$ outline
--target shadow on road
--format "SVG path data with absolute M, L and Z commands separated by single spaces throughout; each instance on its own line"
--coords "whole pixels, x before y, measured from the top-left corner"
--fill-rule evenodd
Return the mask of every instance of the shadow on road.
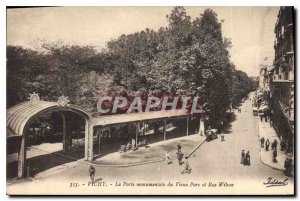
M 227 112 L 225 115 L 226 122 L 225 123 L 224 128 L 222 133 L 225 134 L 230 134 L 232 131 L 232 122 L 236 121 L 237 120 L 236 116 L 234 112 Z
M 29 168 L 30 169 L 26 171 L 26 175 L 28 175 L 28 173 L 30 177 L 34 177 L 37 174 L 44 171 L 54 167 L 68 163 L 75 161 L 84 157 L 84 152 L 80 150 L 76 151 L 72 150 L 64 153 L 63 151 L 59 151 L 47 154 L 45 154 L 37 156 L 30 158 L 27 159 L 27 164 Z M 17 176 L 18 168 L 18 163 L 19 162 L 15 161 L 7 164 L 7 179 L 15 178 Z

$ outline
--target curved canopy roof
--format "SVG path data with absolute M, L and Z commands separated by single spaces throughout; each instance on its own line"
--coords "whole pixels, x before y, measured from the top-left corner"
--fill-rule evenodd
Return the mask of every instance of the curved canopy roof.
M 180 110 L 176 110 L 158 111 L 137 113 L 114 115 L 105 116 L 97 117 L 93 117 L 83 109 L 77 105 L 68 104 L 69 100 L 65 96 L 60 97 L 57 102 L 41 101 L 36 93 L 31 94 L 30 101 L 26 101 L 7 109 L 7 120 L 6 124 L 7 128 L 7 137 L 22 136 L 25 127 L 27 123 L 40 115 L 48 112 L 59 111 L 72 111 L 80 114 L 85 116 L 93 125 L 98 126 L 104 126 L 134 122 L 153 120 L 165 119 L 177 117 L 191 116 L 192 114 L 184 112 Z
M 32 118 L 37 115 L 51 111 L 60 110 L 68 110 L 75 111 L 79 113 L 83 114 L 88 118 L 91 116 L 81 108 L 77 106 L 68 104 L 66 105 L 61 105 L 67 103 L 53 102 L 36 100 L 34 101 L 29 101 L 23 102 L 8 109 L 7 112 L 6 124 L 7 128 L 7 137 L 20 136 L 23 134 L 23 131 L 26 124 Z
M 120 124 L 129 123 L 152 120 L 158 120 L 172 118 L 189 116 L 193 115 L 191 113 L 187 113 L 181 110 L 168 110 L 164 111 L 158 111 L 144 112 L 124 114 L 110 115 L 94 118 L 93 120 L 94 125 L 99 125 L 104 126 Z

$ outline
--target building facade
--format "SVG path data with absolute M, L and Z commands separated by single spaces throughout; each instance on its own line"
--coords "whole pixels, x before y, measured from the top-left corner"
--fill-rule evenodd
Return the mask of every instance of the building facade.
M 272 73 L 273 77 L 270 81 L 271 94 L 270 92 L 271 100 L 271 107 L 273 115 L 273 124 L 276 131 L 278 135 L 286 144 L 287 149 L 286 152 L 293 153 L 294 135 L 294 31 L 293 27 L 294 27 L 293 21 L 294 17 L 294 7 L 280 7 L 276 22 L 274 31 L 276 36 L 276 40 L 274 42 L 275 57 L 274 62 L 274 69 Z

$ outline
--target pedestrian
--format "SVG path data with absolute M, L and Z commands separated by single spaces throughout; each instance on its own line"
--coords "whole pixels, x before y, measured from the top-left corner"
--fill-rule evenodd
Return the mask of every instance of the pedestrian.
M 274 149 L 277 150 L 277 147 L 278 143 L 276 139 L 275 138 L 273 143 L 274 145 Z
M 286 144 L 284 140 L 281 140 L 280 145 L 281 149 L 280 147 L 280 150 L 283 151 L 285 150 L 285 146 Z
M 265 121 L 266 122 L 268 122 L 268 118 L 266 114 L 264 115 Z
M 96 171 L 94 167 L 91 165 L 90 166 L 89 171 L 90 177 L 92 181 L 93 183 L 94 181 Z
M 268 113 L 266 109 L 264 112 L 264 117 L 266 123 L 268 120 Z
M 245 163 L 243 164 L 250 166 L 250 153 L 248 150 L 245 156 Z
M 265 138 L 263 136 L 261 139 L 261 147 L 264 148 Z
M 177 154 L 176 152 L 177 156 L 177 157 L 179 165 L 181 165 L 182 164 L 183 154 L 181 151 L 182 150 L 178 150 Z
M 293 167 L 292 163 L 292 159 L 288 158 L 286 158 L 284 166 L 285 170 L 284 171 L 285 176 L 292 177 L 292 172 L 293 169 L 292 165 Z
M 166 156 L 165 160 L 167 165 L 170 164 L 170 155 L 169 151 L 166 152 Z
M 289 141 L 287 139 L 285 142 L 285 153 L 288 154 L 289 152 Z
M 244 164 L 245 160 L 245 154 L 244 150 L 242 150 L 241 157 L 241 162 L 239 163 Z
M 271 111 L 269 113 L 269 119 L 270 127 L 274 126 L 273 125 L 273 115 Z
M 132 144 L 132 150 L 135 150 L 136 146 L 136 142 L 134 138 L 132 138 L 132 139 L 131 142 L 132 140 L 131 146 Z
M 131 145 L 130 141 L 129 141 L 126 146 L 126 150 L 128 150 L 132 149 L 132 145 Z
M 221 136 L 221 142 L 226 140 L 223 138 L 226 136 L 222 135 Z
M 271 145 L 271 150 L 274 150 L 274 142 L 272 142 Z
M 186 173 L 190 174 L 192 169 L 191 168 L 189 165 L 188 156 L 186 156 L 185 159 L 184 164 L 184 168 L 182 172 L 181 171 L 182 174 Z
M 224 128 L 224 124 L 222 120 L 219 125 L 219 133 L 223 133 L 222 132 Z
M 277 163 L 277 158 L 276 160 L 277 155 L 277 151 L 276 148 L 273 152 L 273 162 L 276 163 Z
M 180 151 L 181 153 L 181 146 L 179 142 L 177 146 L 177 151 L 179 152 Z
M 269 147 L 270 143 L 268 138 L 265 143 L 265 150 L 268 151 L 269 151 Z

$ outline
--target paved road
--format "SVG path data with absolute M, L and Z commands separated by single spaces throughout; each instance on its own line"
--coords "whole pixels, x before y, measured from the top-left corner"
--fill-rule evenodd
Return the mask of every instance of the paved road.
M 260 153 L 258 137 L 258 119 L 252 115 L 252 108 L 250 100 L 246 100 L 241 107 L 242 113 L 236 113 L 236 120 L 232 122 L 232 126 L 225 136 L 225 141 L 221 143 L 220 138 L 213 141 L 204 143 L 194 154 L 190 160 L 190 164 L 193 170 L 191 174 L 181 174 L 182 167 L 178 165 L 176 160 L 170 166 L 162 162 L 144 165 L 122 168 L 96 167 L 96 179 L 103 178 L 98 181 L 105 181 L 105 187 L 87 187 L 89 178 L 88 171 L 88 165 L 82 164 L 73 167 L 46 178 L 41 178 L 29 183 L 12 185 L 8 190 L 21 190 L 25 191 L 30 188 L 37 188 L 38 183 L 40 194 L 48 190 L 58 193 L 64 193 L 66 188 L 70 194 L 84 192 L 92 194 L 134 194 L 138 193 L 143 194 L 160 194 L 158 193 L 170 194 L 171 192 L 181 194 L 189 193 L 200 194 L 270 194 L 274 193 L 285 194 L 291 194 L 293 191 L 293 181 L 288 180 L 288 185 L 267 188 L 263 183 L 270 177 L 280 181 L 286 178 L 281 171 L 275 170 L 262 164 L 260 160 Z M 130 187 L 131 181 L 152 182 L 162 185 L 162 181 L 167 185 L 169 181 L 174 184 L 173 188 L 167 187 L 137 187 L 139 188 Z M 250 151 L 251 157 L 251 166 L 244 166 L 240 164 L 240 154 L 242 149 Z M 81 187 L 73 188 L 69 188 L 71 182 L 78 182 Z M 228 185 L 218 187 L 219 182 L 227 182 Z M 209 186 L 209 182 L 217 185 L 217 187 Z M 123 187 L 118 187 L 116 183 L 120 183 Z M 187 185 L 193 187 L 185 187 L 185 183 Z

